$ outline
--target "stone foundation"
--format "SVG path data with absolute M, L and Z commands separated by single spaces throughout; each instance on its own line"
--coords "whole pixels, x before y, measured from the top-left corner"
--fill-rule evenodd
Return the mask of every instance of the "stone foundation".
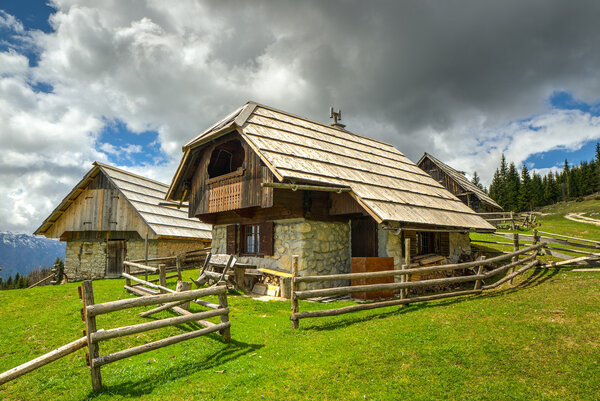
M 304 219 L 274 221 L 274 252 L 273 256 L 255 257 L 242 256 L 238 258 L 239 262 L 255 265 L 259 268 L 272 268 L 284 271 L 291 272 L 292 255 L 299 255 L 298 276 L 323 275 L 350 272 L 350 226 L 348 222 L 330 222 L 312 221 Z M 213 226 L 212 237 L 212 253 L 226 253 L 226 225 Z M 347 281 L 337 283 L 311 283 L 310 288 L 320 288 L 333 285 L 348 285 Z M 301 283 L 298 289 L 304 289 L 305 284 Z

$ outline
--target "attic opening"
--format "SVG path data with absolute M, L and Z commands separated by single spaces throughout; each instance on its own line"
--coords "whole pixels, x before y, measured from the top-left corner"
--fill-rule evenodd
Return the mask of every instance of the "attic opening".
M 218 177 L 235 171 L 242 166 L 245 158 L 245 152 L 240 140 L 231 140 L 215 147 L 211 154 L 208 170 L 209 178 Z

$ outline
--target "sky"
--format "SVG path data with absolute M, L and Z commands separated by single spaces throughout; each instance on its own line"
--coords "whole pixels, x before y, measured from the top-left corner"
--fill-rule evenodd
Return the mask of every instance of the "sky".
M 109 163 L 169 184 L 182 154 L 182 145 L 218 120 L 250 100 L 329 124 L 329 107 L 340 109 L 348 130 L 392 143 L 415 162 L 426 151 L 469 175 L 476 171 L 488 185 L 503 153 L 508 160 L 543 173 L 560 168 L 566 159 L 573 164 L 592 159 L 600 134 L 600 1 L 549 2 L 532 0 L 358 1 L 152 1 L 2 0 L 0 8 L 0 231 L 32 233 L 90 168 L 93 161 Z

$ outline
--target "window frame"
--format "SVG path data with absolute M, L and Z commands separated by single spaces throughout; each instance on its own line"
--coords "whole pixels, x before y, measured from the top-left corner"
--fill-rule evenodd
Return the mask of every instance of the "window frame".
M 260 223 L 255 223 L 251 224 L 240 224 L 240 255 L 247 256 L 263 256 L 262 250 L 260 248 L 261 235 L 260 230 Z M 254 229 L 253 237 L 253 250 L 248 252 L 248 236 L 247 229 Z

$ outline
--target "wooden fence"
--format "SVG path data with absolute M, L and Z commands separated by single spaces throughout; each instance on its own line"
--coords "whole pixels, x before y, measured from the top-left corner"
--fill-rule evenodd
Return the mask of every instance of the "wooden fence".
M 497 227 L 504 224 L 509 224 L 511 229 L 514 230 L 517 226 L 521 226 L 526 228 L 530 228 L 535 226 L 536 222 L 536 215 L 533 213 L 523 212 L 525 213 L 503 212 L 487 212 L 485 213 L 478 213 L 479 216 L 483 218 L 491 224 Z
M 575 263 L 600 261 L 600 242 L 592 240 L 578 238 L 557 234 L 540 231 L 538 232 L 547 235 L 539 236 L 537 230 L 533 230 L 533 235 L 517 233 L 494 233 L 493 235 L 504 239 L 509 237 L 513 242 L 501 241 L 478 240 L 474 239 L 470 242 L 476 243 L 512 246 L 514 250 L 518 250 L 520 246 L 536 243 L 543 240 L 546 244 L 541 253 L 564 260 L 557 262 L 549 262 L 543 265 L 543 267 L 559 267 Z M 490 251 L 500 253 L 507 253 L 500 251 Z M 571 253 L 575 255 L 566 254 L 565 252 Z M 485 252 L 491 252 L 487 250 Z
M 291 303 L 292 313 L 291 318 L 293 329 L 298 328 L 300 319 L 333 316 L 358 311 L 398 305 L 429 301 L 452 297 L 481 293 L 482 291 L 495 288 L 532 268 L 538 264 L 537 256 L 539 251 L 546 243 L 535 244 L 514 252 L 488 259 L 483 258 L 471 262 L 421 267 L 408 269 L 361 273 L 355 273 L 300 277 L 297 273 L 298 257 L 293 255 L 292 264 Z M 385 291 L 383 290 L 400 290 L 401 297 L 397 299 L 354 305 L 332 309 L 300 312 L 298 300 L 319 297 L 348 295 L 359 292 Z M 341 280 L 364 279 L 377 277 L 402 277 L 401 282 L 347 286 L 308 290 L 298 290 L 299 284 L 304 283 L 327 282 Z M 409 298 L 406 290 L 410 289 L 452 284 L 462 284 L 474 281 L 473 289 L 456 291 Z M 408 281 L 409 276 L 416 274 L 477 268 L 475 274 L 464 276 L 431 279 L 416 281 Z M 509 274 L 492 284 L 485 285 L 484 281 L 510 270 Z M 511 262 L 495 268 L 490 271 L 484 272 L 485 266 L 491 266 L 496 263 L 509 260 Z M 519 259 L 519 255 L 526 255 L 525 259 Z M 516 270 L 519 265 L 523 266 Z
M 80 296 L 84 304 L 82 311 L 82 318 L 86 325 L 85 334 L 87 338 L 88 352 L 87 358 L 91 373 L 92 386 L 94 390 L 101 389 L 102 384 L 100 367 L 104 365 L 126 358 L 215 332 L 219 332 L 225 342 L 230 342 L 230 334 L 229 309 L 227 303 L 227 290 L 224 286 L 154 295 L 146 295 L 139 298 L 126 299 L 97 304 L 94 301 L 92 281 L 84 281 L 80 289 Z M 105 314 L 136 307 L 164 304 L 160 308 L 165 309 L 174 305 L 196 300 L 202 296 L 219 295 L 219 305 L 214 304 L 204 301 L 212 310 L 194 313 L 188 311 L 181 316 L 174 317 L 122 327 L 105 330 L 99 330 L 97 326 L 96 317 Z M 142 345 L 105 355 L 100 355 L 99 343 L 107 340 L 161 328 L 191 322 L 196 322 L 204 328 L 169 337 Z M 221 323 L 217 324 L 203 320 L 220 315 Z

